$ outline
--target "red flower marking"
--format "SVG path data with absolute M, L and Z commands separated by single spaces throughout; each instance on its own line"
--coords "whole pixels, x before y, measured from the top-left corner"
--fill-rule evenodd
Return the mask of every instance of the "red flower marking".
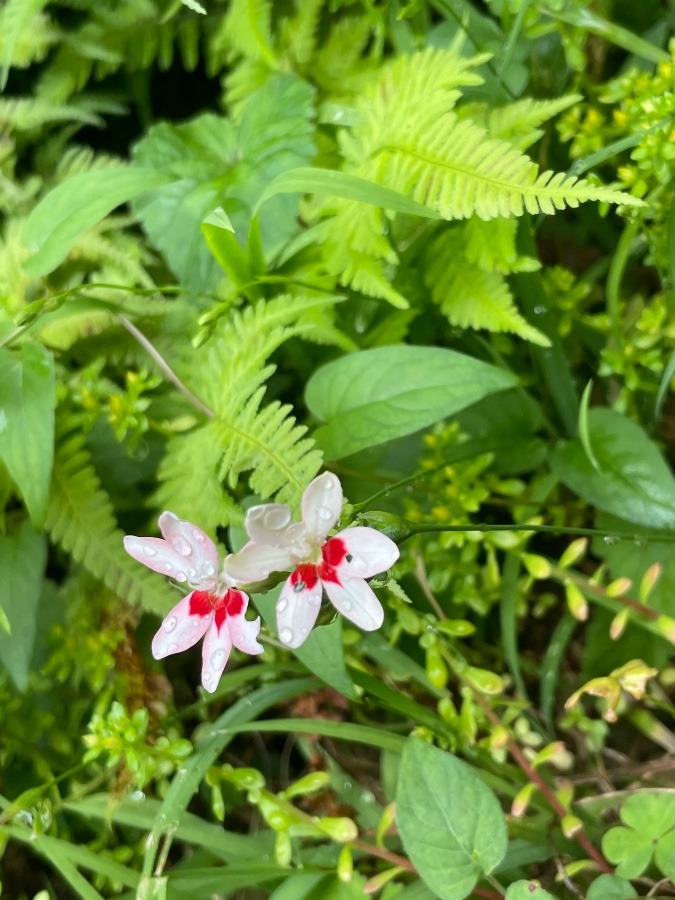
M 347 555 L 347 548 L 343 540 L 339 538 L 332 538 L 325 543 L 322 548 L 322 556 L 324 563 L 332 567 L 338 567 Z
M 294 570 L 290 577 L 290 583 L 294 586 L 300 583 L 304 583 L 306 589 L 312 589 L 316 584 L 319 578 L 318 569 L 316 565 L 309 563 L 302 563 Z
M 194 591 L 190 597 L 189 614 L 203 617 L 215 613 L 214 618 L 216 627 L 219 631 L 227 617 L 240 615 L 243 611 L 245 604 L 244 595 L 239 591 L 230 589 L 221 597 L 205 591 Z
M 206 591 L 200 591 L 196 590 L 190 595 L 189 614 L 203 617 L 211 614 L 217 601 L 216 597 Z

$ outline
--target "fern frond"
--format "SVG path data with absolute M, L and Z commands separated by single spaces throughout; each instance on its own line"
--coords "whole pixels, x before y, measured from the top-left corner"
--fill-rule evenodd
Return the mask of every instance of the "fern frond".
M 545 335 L 529 324 L 516 309 L 511 292 L 503 276 L 496 272 L 490 272 L 468 261 L 461 251 L 461 237 L 456 229 L 442 233 L 431 245 L 426 255 L 424 279 L 431 292 L 432 297 L 452 324 L 461 328 L 486 329 L 491 331 L 512 333 L 541 346 L 548 346 L 549 342 Z
M 49 0 L 8 0 L 0 12 L 0 92 L 5 88 L 10 67 L 15 66 L 25 68 L 33 62 L 43 58 L 56 35 L 46 19 L 41 13 Z
M 463 250 L 467 260 L 490 272 L 505 274 L 520 272 L 537 271 L 540 267 L 540 262 L 534 258 L 518 256 L 516 241 L 518 223 L 516 219 L 495 218 L 487 221 L 474 216 L 468 219 L 462 230 L 462 240 Z
M 298 66 L 302 68 L 308 65 L 316 51 L 317 43 L 317 34 L 321 12 L 326 0 L 296 0 L 294 15 L 282 23 L 281 38 L 282 44 L 288 48 L 289 54 Z
M 232 0 L 225 22 L 225 32 L 235 56 L 243 56 L 250 59 L 262 61 L 272 69 L 276 69 L 276 54 L 274 50 L 271 27 L 272 7 L 270 0 Z
M 110 499 L 102 487 L 85 446 L 84 436 L 77 424 L 62 415 L 57 423 L 57 439 L 50 499 L 47 515 L 46 527 L 53 541 L 59 544 L 78 562 L 116 594 L 132 604 L 140 603 L 145 609 L 164 613 L 176 601 L 177 595 L 162 580 L 140 566 L 124 552 L 122 541 L 123 533 L 117 528 Z
M 24 97 L 0 98 L 0 123 L 18 131 L 23 131 L 40 127 L 44 125 L 65 122 L 74 122 L 85 125 L 100 126 L 104 124 L 101 118 L 87 109 L 73 104 L 59 104 L 40 99 Z
M 490 109 L 485 126 L 491 137 L 510 140 L 517 149 L 525 150 L 538 140 L 543 133 L 540 126 L 582 99 L 580 94 L 569 94 L 555 99 L 541 100 L 526 98 L 501 107 Z
M 230 492 L 237 490 L 243 473 L 250 471 L 249 485 L 263 500 L 272 497 L 296 505 L 306 485 L 320 468 L 322 457 L 306 434 L 304 426 L 297 425 L 288 407 L 276 401 L 263 405 L 264 384 L 275 368 L 265 362 L 281 344 L 295 335 L 310 335 L 316 326 L 309 314 L 316 307 L 335 302 L 338 298 L 297 297 L 286 295 L 233 313 L 229 321 L 221 321 L 209 343 L 193 355 L 183 357 L 181 368 L 188 386 L 215 412 L 214 420 L 187 434 L 177 436 L 170 441 L 159 471 L 161 484 L 157 492 L 157 502 L 187 512 L 187 504 L 198 515 L 195 520 L 212 528 L 241 520 L 241 513 Z M 179 504 L 189 491 L 194 497 Z

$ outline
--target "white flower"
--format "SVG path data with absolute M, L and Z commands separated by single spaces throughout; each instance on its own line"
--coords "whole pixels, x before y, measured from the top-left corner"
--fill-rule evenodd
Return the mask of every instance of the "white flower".
M 152 653 L 156 660 L 188 649 L 204 636 L 203 649 L 202 683 L 207 692 L 215 691 L 233 646 L 245 653 L 258 654 L 265 649 L 256 640 L 260 630 L 260 618 L 249 622 L 245 617 L 249 597 L 233 586 L 238 583 L 224 571 L 218 575 L 218 551 L 212 540 L 192 523 L 180 519 L 171 512 L 163 512 L 159 518 L 159 525 L 164 539 L 124 536 L 124 547 L 133 558 L 153 570 L 194 588 L 166 616 L 152 641 Z
M 240 582 L 250 582 L 266 578 L 271 571 L 293 570 L 280 594 L 276 608 L 279 638 L 287 647 L 296 648 L 305 641 L 318 616 L 324 589 L 332 605 L 347 618 L 365 631 L 374 631 L 382 625 L 384 614 L 381 604 L 365 580 L 388 569 L 398 559 L 399 549 L 393 541 L 373 528 L 359 526 L 348 528 L 327 540 L 327 535 L 339 518 L 344 498 L 339 480 L 334 474 L 325 473 L 312 481 L 302 496 L 302 522 L 292 523 L 289 507 L 281 504 L 264 504 L 248 509 L 245 525 L 251 541 L 240 551 L 226 560 L 225 565 L 229 574 Z

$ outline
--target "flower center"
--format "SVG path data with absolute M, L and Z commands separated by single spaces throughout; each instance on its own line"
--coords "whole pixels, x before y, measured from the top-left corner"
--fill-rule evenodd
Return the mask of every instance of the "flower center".
M 305 562 L 298 565 L 291 575 L 290 580 L 295 592 L 299 593 L 304 590 L 310 590 L 314 588 L 318 580 L 340 584 L 337 568 L 343 561 L 348 556 L 346 546 L 340 538 L 332 538 L 321 547 L 321 562 Z
M 213 614 L 217 630 L 220 631 L 222 625 L 228 617 L 240 615 L 243 611 L 245 602 L 242 592 L 229 588 L 221 595 L 206 591 L 194 590 L 190 597 L 189 614 L 202 617 Z

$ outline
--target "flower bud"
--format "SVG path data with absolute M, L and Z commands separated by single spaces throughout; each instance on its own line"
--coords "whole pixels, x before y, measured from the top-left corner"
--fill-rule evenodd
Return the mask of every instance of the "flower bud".
M 550 577 L 552 570 L 551 564 L 545 557 L 535 554 L 523 553 L 521 558 L 529 574 L 534 578 L 538 580 L 546 579 Z
M 623 609 L 615 616 L 610 625 L 609 631 L 609 635 L 612 640 L 618 640 L 623 633 L 629 620 L 629 610 L 627 607 Z
M 476 630 L 474 625 L 470 621 L 459 619 L 447 619 L 439 621 L 436 625 L 436 629 L 453 637 L 466 637 L 472 635 Z
M 638 596 L 641 602 L 646 602 L 651 592 L 657 583 L 662 573 L 662 567 L 660 563 L 655 562 L 646 570 L 640 583 Z
M 351 881 L 353 873 L 353 860 L 351 848 L 349 845 L 345 844 L 340 851 L 337 864 L 337 874 L 340 881 L 344 883 L 347 883 Z
M 335 840 L 341 843 L 345 843 L 353 841 L 358 838 L 358 829 L 355 823 L 352 819 L 345 817 L 325 817 L 317 820 L 316 823 L 320 830 Z
M 395 802 L 391 802 L 384 808 L 377 827 L 376 836 L 376 844 L 379 846 L 384 846 L 384 839 L 395 821 L 396 815 L 396 806 Z
M 431 684 L 438 689 L 442 689 L 446 687 L 448 676 L 448 669 L 437 645 L 433 645 L 426 650 L 426 674 Z
M 576 816 L 568 813 L 561 821 L 561 828 L 565 837 L 570 838 L 579 832 L 583 827 L 583 822 Z
M 481 692 L 490 695 L 497 695 L 501 693 L 504 687 L 502 677 L 493 672 L 480 668 L 469 666 L 466 671 L 465 676 L 471 683 L 476 688 Z
M 587 600 L 576 584 L 568 580 L 565 583 L 565 591 L 568 608 L 573 617 L 579 621 L 586 621 L 589 612 Z
M 276 835 L 274 851 L 275 859 L 279 866 L 286 868 L 290 866 L 292 855 L 292 841 L 288 831 L 279 831 Z
M 287 789 L 282 792 L 282 796 L 287 799 L 316 792 L 325 789 L 330 782 L 330 777 L 328 773 L 323 771 L 317 771 L 308 774 L 292 784 Z
M 627 593 L 632 586 L 632 580 L 626 577 L 619 577 L 611 582 L 606 588 L 606 594 L 610 597 L 619 597 Z
M 583 537 L 573 541 L 566 549 L 561 556 L 559 562 L 560 567 L 567 568 L 579 562 L 585 555 L 588 545 L 588 539 Z
M 526 812 L 532 797 L 537 787 L 532 783 L 528 783 L 518 792 L 512 803 L 511 810 L 511 814 L 517 818 L 521 818 Z

